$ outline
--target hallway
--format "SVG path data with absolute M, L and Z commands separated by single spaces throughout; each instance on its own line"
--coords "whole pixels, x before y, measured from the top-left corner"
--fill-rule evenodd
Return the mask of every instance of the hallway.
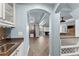
M 48 37 L 46 36 L 44 37 L 42 36 L 38 38 L 30 38 L 30 43 L 29 41 L 30 45 L 28 56 L 48 56 L 49 55 L 49 51 L 48 47 L 49 47 L 48 41 Z

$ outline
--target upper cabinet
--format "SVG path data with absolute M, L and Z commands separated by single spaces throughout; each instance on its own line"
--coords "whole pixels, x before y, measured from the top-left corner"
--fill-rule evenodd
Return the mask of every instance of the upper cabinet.
M 67 24 L 65 23 L 60 23 L 60 33 L 67 33 Z
M 2 10 L 3 12 L 3 4 L 0 3 L 0 19 L 2 19 L 3 14 Z
M 13 3 L 0 3 L 0 25 L 2 26 L 11 27 L 15 27 L 15 4 Z

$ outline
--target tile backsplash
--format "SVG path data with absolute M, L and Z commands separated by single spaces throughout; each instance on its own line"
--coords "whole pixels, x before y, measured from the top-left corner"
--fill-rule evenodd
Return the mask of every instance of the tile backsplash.
M 6 32 L 5 28 L 1 27 L 0 28 L 0 40 L 2 40 L 2 38 L 6 38 Z

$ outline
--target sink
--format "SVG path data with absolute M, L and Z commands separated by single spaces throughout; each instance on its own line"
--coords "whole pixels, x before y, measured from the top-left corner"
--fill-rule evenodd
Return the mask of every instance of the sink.
M 0 46 L 0 54 L 3 54 L 8 52 L 15 44 L 11 43 L 6 43 L 8 44 L 2 44 L 4 45 Z

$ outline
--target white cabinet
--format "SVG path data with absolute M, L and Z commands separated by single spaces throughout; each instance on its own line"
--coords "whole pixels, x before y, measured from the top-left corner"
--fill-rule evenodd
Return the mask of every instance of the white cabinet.
M 10 56 L 23 56 L 23 41 L 20 45 Z
M 15 4 L 13 3 L 0 3 L 0 26 L 1 26 L 14 27 L 15 25 Z
M 14 7 L 13 3 L 4 3 L 3 6 L 3 11 L 4 9 L 3 14 L 3 19 L 4 19 L 10 22 L 13 22 L 13 11 L 14 13 L 13 9 L 13 5 Z
M 4 4 L 0 3 L 0 19 L 2 19 L 3 15 L 3 11 L 2 13 L 3 9 L 3 5 Z
M 60 26 L 60 33 L 67 33 L 67 24 L 65 23 L 61 23 Z

